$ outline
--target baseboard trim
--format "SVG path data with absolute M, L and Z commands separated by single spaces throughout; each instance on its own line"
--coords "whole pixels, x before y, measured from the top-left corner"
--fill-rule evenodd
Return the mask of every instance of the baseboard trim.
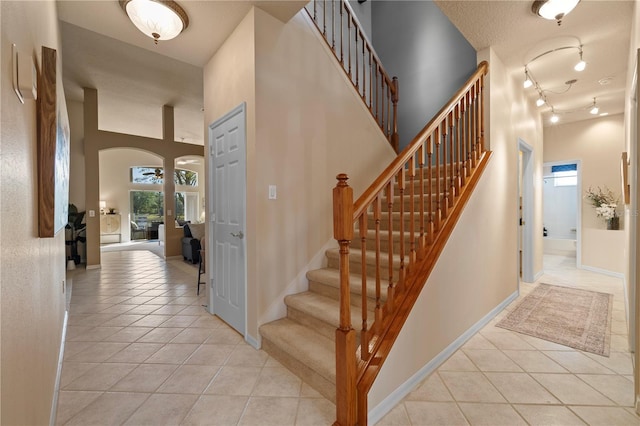
M 544 274 L 544 271 L 542 270 L 540 271 L 534 275 L 534 282 L 538 281 Z
M 373 425 L 378 422 L 399 403 L 423 380 L 427 377 L 441 365 L 457 350 L 468 340 L 478 332 L 506 307 L 518 297 L 519 291 L 513 293 L 455 340 L 441 352 L 419 370 L 411 377 L 401 385 L 379 404 L 368 412 L 368 424 Z
M 95 265 L 87 265 L 85 269 L 87 270 L 100 269 L 101 269 L 101 265 L 99 264 Z
M 258 350 L 261 348 L 261 342 L 257 339 L 254 337 L 247 334 L 246 336 L 245 334 L 245 341 L 251 346 L 255 349 Z
M 581 265 L 579 269 L 581 269 L 592 272 L 599 273 L 605 275 L 623 279 L 625 278 L 623 273 L 608 270 L 584 265 Z
M 65 346 L 68 317 L 68 311 L 65 309 L 64 315 L 60 348 L 57 368 L 51 412 L 49 425 L 54 426 L 56 422 L 57 412 L 57 406 L 60 388 L 61 375 L 64 355 L 64 350 Z

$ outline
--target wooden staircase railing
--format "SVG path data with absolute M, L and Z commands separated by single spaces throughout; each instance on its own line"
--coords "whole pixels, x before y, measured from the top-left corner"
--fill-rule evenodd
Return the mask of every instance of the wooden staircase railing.
M 353 10 L 346 0 L 311 0 L 305 9 L 324 38 L 363 101 L 394 150 L 398 153 L 399 147 L 399 140 L 397 126 L 398 82 L 397 77 L 390 78 L 367 38 Z
M 334 237 L 340 245 L 340 323 L 336 333 L 336 426 L 367 425 L 367 394 L 425 283 L 491 155 L 484 145 L 484 78 L 489 68 L 483 61 L 467 82 L 374 182 L 354 204 L 352 190 L 347 184 L 348 177 L 343 174 L 337 176 L 338 184 L 333 190 L 334 202 Z M 350 298 L 352 286 L 362 285 L 362 320 L 359 346 L 351 323 Z M 355 234 L 361 241 L 362 270 L 354 272 L 363 276 L 360 283 L 349 283 L 350 246 Z M 366 298 L 368 285 L 375 286 L 375 307 Z M 373 253 L 375 266 L 367 272 L 367 250 Z M 388 253 L 380 252 L 381 242 L 386 243 Z M 374 311 L 374 318 L 367 318 L 367 310 Z

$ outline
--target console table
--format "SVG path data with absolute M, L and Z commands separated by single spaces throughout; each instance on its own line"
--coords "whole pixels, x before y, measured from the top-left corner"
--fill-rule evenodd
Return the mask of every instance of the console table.
M 100 243 L 103 244 L 110 243 L 121 242 L 121 216 L 118 214 L 107 214 L 100 216 Z

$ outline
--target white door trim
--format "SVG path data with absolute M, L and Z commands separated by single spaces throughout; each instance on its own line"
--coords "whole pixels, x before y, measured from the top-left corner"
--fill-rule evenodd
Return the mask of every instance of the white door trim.
M 524 223 L 522 232 L 523 236 L 522 247 L 523 252 L 522 259 L 522 281 L 530 283 L 535 282 L 534 263 L 533 234 L 534 202 L 533 191 L 534 187 L 533 182 L 533 148 L 523 140 L 518 137 L 518 142 L 519 152 L 522 152 L 522 171 L 518 170 L 518 176 L 522 175 L 523 188 L 519 188 L 518 194 L 522 193 L 523 201 L 523 209 L 522 218 Z M 518 168 L 521 164 L 518 160 Z M 518 179 L 518 185 L 520 185 L 520 179 Z M 520 232 L 518 232 L 519 237 L 520 239 Z

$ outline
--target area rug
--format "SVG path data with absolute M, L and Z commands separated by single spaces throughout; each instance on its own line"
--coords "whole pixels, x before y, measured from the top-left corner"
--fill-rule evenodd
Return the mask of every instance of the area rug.
M 610 294 L 544 284 L 540 284 L 522 300 L 518 306 L 495 326 L 532 336 L 588 352 L 609 357 L 613 295 Z

